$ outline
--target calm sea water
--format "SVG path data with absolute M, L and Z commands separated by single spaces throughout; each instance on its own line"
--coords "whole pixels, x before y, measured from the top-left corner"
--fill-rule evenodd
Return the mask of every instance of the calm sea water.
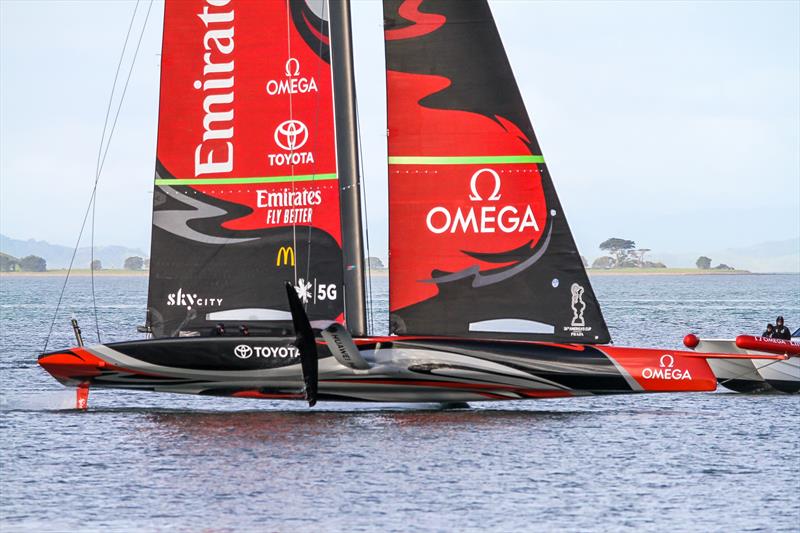
M 59 278 L 0 277 L 2 407 L 0 411 L 0 522 L 1 531 L 164 531 L 559 531 L 697 530 L 702 531 L 798 531 L 800 527 L 800 396 L 746 396 L 733 393 L 628 396 L 474 404 L 470 410 L 441 411 L 433 407 L 322 404 L 310 410 L 297 403 L 93 390 L 88 412 L 72 412 L 73 395 L 36 366 L 61 285 Z M 593 281 L 616 344 L 678 348 L 685 332 L 720 337 L 759 331 L 780 312 L 792 329 L 800 324 L 800 275 L 748 276 L 595 277 Z M 146 278 L 104 277 L 96 281 L 102 340 L 128 340 L 144 317 Z M 86 338 L 94 337 L 88 278 L 72 279 L 50 345 L 55 348 L 72 344 L 68 321 L 72 313 L 80 319 Z M 374 279 L 375 330 L 386 331 L 387 280 Z

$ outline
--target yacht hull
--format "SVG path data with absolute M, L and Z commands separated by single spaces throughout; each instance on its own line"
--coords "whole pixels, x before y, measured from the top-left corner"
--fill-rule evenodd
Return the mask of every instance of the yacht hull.
M 319 363 L 319 400 L 394 402 L 464 402 L 566 397 L 595 394 L 620 394 L 642 392 L 705 391 L 716 389 L 716 380 L 706 361 L 693 353 L 605 346 L 565 345 L 531 342 L 410 337 L 374 337 L 354 340 L 360 353 L 371 367 L 363 370 L 349 368 L 338 361 L 323 342 L 318 341 Z M 39 364 L 65 385 L 270 399 L 304 399 L 299 353 L 292 344 L 293 338 L 241 337 L 207 337 L 159 339 L 88 346 L 44 354 L 39 357 Z

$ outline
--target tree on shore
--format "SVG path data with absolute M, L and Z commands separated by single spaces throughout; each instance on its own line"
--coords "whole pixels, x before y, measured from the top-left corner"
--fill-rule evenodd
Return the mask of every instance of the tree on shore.
M 369 257 L 368 260 L 368 267 L 371 269 L 385 269 L 385 267 L 382 261 L 379 257 Z
M 707 270 L 711 268 L 711 262 L 712 262 L 711 258 L 705 256 L 701 256 L 696 260 L 696 265 L 698 269 Z
M 635 249 L 630 251 L 633 260 L 639 268 L 644 268 L 649 262 L 644 261 L 644 257 L 646 253 L 651 251 L 651 249 L 643 248 Z
M 90 269 L 93 271 L 97 271 L 102 270 L 102 264 L 100 260 L 96 259 L 90 263 Z
M 8 255 L 9 254 L 0 253 L 0 271 L 5 272 L 11 272 L 19 270 L 19 260 L 15 257 Z
M 30 255 L 20 259 L 19 264 L 22 271 L 29 272 L 42 272 L 46 271 L 46 260 L 40 256 Z
M 633 250 L 636 246 L 635 241 L 618 238 L 609 238 L 601 243 L 598 248 L 601 250 L 607 252 L 614 257 L 615 264 L 612 266 L 618 268 L 626 266 L 636 266 L 635 264 L 631 265 L 627 265 L 629 257 L 629 251 Z
M 614 257 L 606 256 L 602 256 L 594 260 L 592 264 L 592 269 L 609 269 L 614 267 L 615 263 Z
M 144 261 L 142 257 L 136 256 L 132 256 L 125 259 L 124 264 L 124 268 L 128 270 L 141 270 L 144 265 Z
M 715 270 L 720 270 L 731 271 L 736 269 L 724 263 L 723 263 L 721 263 L 716 266 L 712 268 Z

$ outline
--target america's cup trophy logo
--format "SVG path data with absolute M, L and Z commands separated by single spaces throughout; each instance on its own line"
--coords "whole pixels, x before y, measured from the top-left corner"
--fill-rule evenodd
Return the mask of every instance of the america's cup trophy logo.
M 576 327 L 581 327 L 585 325 L 583 314 L 585 310 L 586 306 L 585 302 L 583 300 L 584 288 L 580 285 L 574 282 L 571 286 L 571 307 L 573 311 L 573 317 L 571 322 L 571 326 Z

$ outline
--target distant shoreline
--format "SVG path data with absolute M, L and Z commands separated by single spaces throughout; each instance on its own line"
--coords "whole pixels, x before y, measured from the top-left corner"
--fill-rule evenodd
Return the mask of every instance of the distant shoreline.
M 8 276 L 11 277 L 64 277 L 67 273 L 67 269 L 57 269 L 55 270 L 49 270 L 42 272 L 24 272 L 20 271 L 8 272 L 0 272 L 0 277 Z M 106 269 L 93 272 L 96 277 L 140 277 L 149 275 L 149 270 L 144 270 L 138 271 L 119 269 Z M 92 272 L 88 269 L 75 269 L 70 272 L 70 277 L 90 277 Z
M 716 270 L 712 269 L 704 270 L 693 268 L 639 268 L 597 269 L 587 268 L 586 271 L 591 276 L 623 275 L 628 276 L 647 276 L 670 275 L 706 276 L 711 275 L 759 275 L 782 274 L 777 272 L 761 273 L 756 273 L 745 270 Z
M 659 268 L 653 269 L 643 268 L 597 269 L 587 268 L 586 272 L 590 277 L 599 276 L 656 276 L 671 275 L 694 276 L 737 275 L 762 275 L 799 274 L 794 272 L 754 272 L 743 270 L 702 270 L 690 268 Z M 65 277 L 67 272 L 66 268 L 41 272 L 0 272 L 0 277 Z M 144 277 L 149 275 L 149 270 L 136 271 L 120 269 L 105 269 L 93 272 L 96 277 Z M 389 277 L 389 269 L 373 269 L 371 273 L 372 277 L 379 278 Z M 77 269 L 70 273 L 70 277 L 89 277 L 92 273 L 87 269 Z

